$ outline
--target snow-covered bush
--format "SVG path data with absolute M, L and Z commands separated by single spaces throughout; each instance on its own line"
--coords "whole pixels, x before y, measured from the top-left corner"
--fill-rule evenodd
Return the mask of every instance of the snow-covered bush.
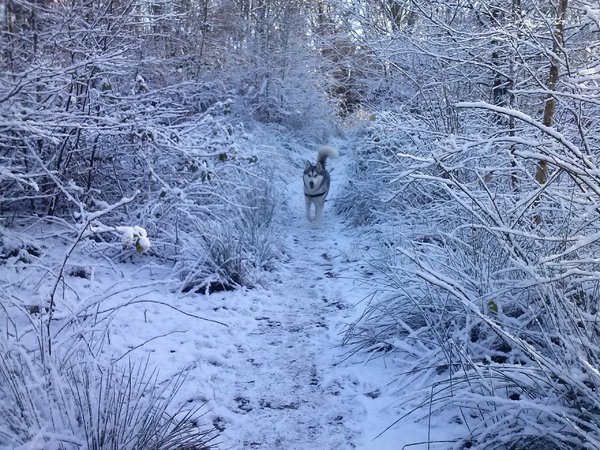
M 392 150 L 383 137 L 371 147 L 376 172 L 391 182 L 379 192 L 389 203 L 377 216 L 389 228 L 402 231 L 386 232 L 380 256 L 370 263 L 378 270 L 373 282 L 379 291 L 358 321 L 348 328 L 345 343 L 354 351 L 366 351 L 371 357 L 401 355 L 404 376 L 398 379 L 399 404 L 421 404 L 414 414 L 420 417 L 438 413 L 466 426 L 466 436 L 455 448 L 581 448 L 600 441 L 600 423 L 595 412 L 600 405 L 597 387 L 600 381 L 596 368 L 600 359 L 596 298 L 600 281 L 596 254 L 598 250 L 598 213 L 594 205 L 600 185 L 594 161 L 576 152 L 575 145 L 564 136 L 541 128 L 523 115 L 522 132 L 529 139 L 512 139 L 510 132 L 462 137 L 430 140 L 425 148 L 405 142 Z M 537 158 L 550 157 L 556 169 L 547 185 L 539 186 L 532 182 Z M 403 130 L 415 129 L 407 120 L 397 118 L 377 130 L 378 136 L 397 136 L 400 122 Z M 486 117 L 472 113 L 469 123 L 484 123 Z M 415 389 L 425 379 L 435 382 Z
M 201 425 L 200 407 L 189 410 L 173 410 L 174 399 L 184 380 L 184 375 L 165 384 L 159 383 L 158 374 L 149 369 L 148 362 L 103 367 L 84 352 L 63 352 L 59 355 L 45 355 L 41 359 L 20 341 L 1 335 L 0 340 L 0 427 L 0 448 L 5 448 L 108 449 L 151 449 L 210 448 L 218 433 L 211 427 Z
M 596 22 L 588 13 L 590 2 L 549 4 L 514 2 L 504 9 L 490 1 L 478 4 L 483 7 L 432 6 L 431 2 L 412 1 L 411 6 L 381 22 L 365 17 L 362 23 L 366 45 L 385 58 L 385 80 L 377 76 L 369 84 L 368 99 L 377 118 L 364 145 L 369 155 L 369 177 L 387 180 L 376 191 L 386 206 L 371 206 L 372 220 L 383 233 L 381 254 L 370 263 L 378 270 L 373 280 L 377 292 L 361 318 L 349 327 L 345 342 L 354 351 L 366 351 L 370 356 L 399 357 L 403 375 L 398 380 L 398 404 L 421 405 L 413 413 L 422 418 L 439 414 L 465 426 L 465 439 L 455 443 L 455 448 L 594 448 L 600 441 L 598 374 L 599 349 L 596 301 L 600 277 L 598 262 L 598 163 L 600 122 L 598 118 L 598 61 L 595 36 Z M 350 206 L 363 192 L 373 196 L 367 185 L 347 194 Z
M 380 177 L 371 159 L 373 155 L 366 144 L 371 136 L 370 134 L 358 139 L 355 164 L 351 167 L 352 173 L 347 183 L 348 184 L 335 199 L 334 208 L 337 213 L 348 219 L 351 224 L 358 226 L 370 224 L 377 221 L 377 211 L 381 211 L 384 200 L 380 194 L 384 188 L 385 180 Z
M 180 252 L 177 270 L 184 281 L 182 289 L 186 291 L 193 290 L 207 292 L 233 289 L 240 286 L 254 287 L 260 283 L 264 273 L 273 269 L 274 259 L 279 255 L 278 244 L 279 236 L 273 224 L 275 206 L 280 201 L 265 178 L 256 178 L 255 184 L 246 186 L 237 199 L 239 203 L 230 205 L 218 216 L 201 221 L 191 216 L 188 231 L 184 233 L 180 232 Z
M 439 195 L 439 190 L 430 184 L 417 181 L 399 184 L 408 171 L 412 171 L 415 167 L 404 165 L 405 161 L 422 161 L 430 151 L 431 145 L 427 138 L 432 133 L 421 120 L 409 115 L 402 109 L 398 111 L 386 111 L 371 115 L 368 122 L 357 132 L 354 165 L 347 186 L 338 197 L 335 204 L 336 211 L 356 225 L 374 224 L 386 219 L 383 213 L 391 208 L 409 213 L 420 204 L 428 204 Z M 395 164 L 393 171 L 384 161 Z
M 218 103 L 193 121 L 177 127 L 178 142 L 157 140 L 145 148 L 146 161 L 142 163 L 148 168 L 150 176 L 132 183 L 143 191 L 128 212 L 130 217 L 142 225 L 151 237 L 154 254 L 174 262 L 175 269 L 182 281 L 180 288 L 186 291 L 203 288 L 231 289 L 237 286 L 255 286 L 261 278 L 260 271 L 269 269 L 273 259 L 276 255 L 272 225 L 275 204 L 278 200 L 268 171 L 270 165 L 257 148 L 252 135 L 241 124 L 235 125 L 228 122 L 227 103 Z

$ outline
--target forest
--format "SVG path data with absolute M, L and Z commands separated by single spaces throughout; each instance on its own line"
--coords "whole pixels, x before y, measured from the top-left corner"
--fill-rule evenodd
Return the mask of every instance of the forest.
M 316 353 L 340 356 L 334 367 L 304 362 L 343 380 L 345 363 L 361 364 L 370 387 L 390 405 L 375 434 L 384 436 L 403 424 L 422 424 L 428 433 L 404 448 L 443 449 L 600 449 L 600 310 L 594 299 L 600 294 L 600 69 L 600 4 L 591 0 L 0 0 L 0 449 L 182 449 L 219 448 L 346 448 L 312 436 L 313 444 L 247 441 L 234 434 L 244 414 L 292 414 L 310 403 L 262 401 L 231 395 L 239 414 L 209 396 L 186 397 L 211 345 L 195 342 L 197 354 L 177 369 L 148 348 L 183 334 L 189 320 L 207 342 L 226 330 L 223 346 L 242 340 L 243 317 L 254 314 L 265 330 L 285 325 L 286 311 L 276 320 L 253 313 L 251 299 L 267 309 L 271 293 L 307 298 L 324 285 L 323 302 L 345 295 L 343 279 L 353 279 L 366 293 L 347 302 L 326 336 L 311 340 Z M 292 186 L 320 145 L 330 143 L 340 148 L 341 159 L 329 161 L 335 186 L 321 231 L 305 224 L 301 189 Z M 349 419 L 363 415 L 356 404 L 331 425 L 347 431 L 347 448 L 383 449 L 378 440 L 360 441 L 363 430 Z M 324 240 L 337 238 L 351 250 L 340 257 Z M 335 267 L 321 278 L 314 266 L 318 258 Z M 384 384 L 375 381 L 383 366 L 393 374 Z M 311 289 L 289 284 L 299 277 Z

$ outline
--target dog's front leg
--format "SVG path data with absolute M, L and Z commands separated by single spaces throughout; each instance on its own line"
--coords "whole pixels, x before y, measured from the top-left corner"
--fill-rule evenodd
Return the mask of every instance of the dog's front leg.
M 317 227 L 320 226 L 321 220 L 322 215 L 324 207 L 324 200 L 320 199 L 319 200 L 315 202 L 315 216 L 314 223 Z
M 305 205 L 306 217 L 309 223 L 313 223 L 313 219 L 311 217 L 311 202 L 312 204 L 310 197 L 306 196 L 305 197 Z

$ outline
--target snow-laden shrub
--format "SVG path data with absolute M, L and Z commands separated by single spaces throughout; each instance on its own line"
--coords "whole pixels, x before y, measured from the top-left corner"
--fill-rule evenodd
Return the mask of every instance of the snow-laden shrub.
M 393 203 L 377 217 L 398 231 L 383 238 L 381 255 L 372 262 L 377 274 L 372 280 L 379 291 L 358 321 L 349 327 L 344 341 L 352 351 L 368 352 L 369 356 L 401 357 L 403 375 L 397 379 L 398 404 L 418 405 L 412 414 L 425 419 L 430 413 L 465 425 L 465 438 L 455 443 L 455 448 L 537 448 L 560 449 L 594 447 L 600 443 L 599 397 L 600 330 L 597 325 L 598 310 L 595 299 L 600 285 L 600 272 L 596 256 L 600 232 L 595 198 L 600 188 L 596 165 L 561 147 L 570 145 L 567 139 L 558 146 L 553 136 L 526 129 L 540 143 L 532 153 L 533 138 L 508 145 L 498 134 L 489 139 L 452 137 L 436 142 L 429 139 L 429 154 L 406 146 L 392 152 L 384 146 L 375 155 L 379 172 L 396 179 L 384 193 L 395 194 Z M 536 158 L 551 155 L 555 169 L 545 186 L 532 183 Z M 421 201 L 423 193 L 429 193 L 430 201 Z
M 0 300 L 0 317 L 5 326 L 0 338 L 0 448 L 29 448 L 152 449 L 209 448 L 215 435 L 211 427 L 204 427 L 199 409 L 181 410 L 175 404 L 175 398 L 184 380 L 184 376 L 159 383 L 157 373 L 150 369 L 152 361 L 134 362 L 127 365 L 106 362 L 102 357 L 112 318 L 124 308 L 140 302 L 154 302 L 141 295 L 131 299 L 119 291 L 117 304 L 107 305 L 114 293 L 100 295 L 84 294 L 80 286 L 87 287 L 95 272 L 87 266 L 72 265 L 73 255 L 91 257 L 91 253 L 126 245 L 125 251 L 142 259 L 150 255 L 137 255 L 151 250 L 146 230 L 139 226 L 107 226 L 99 223 L 120 208 L 137 200 L 134 196 L 111 205 L 96 213 L 83 216 L 85 221 L 67 232 L 57 226 L 44 222 L 50 240 L 41 245 L 32 228 L 29 236 L 1 229 L 3 247 L 13 248 L 27 242 L 27 249 L 38 249 L 37 257 L 23 258 L 23 248 L 17 254 L 9 251 L 7 261 L 15 267 L 5 267 Z M 117 241 L 117 245 L 94 240 L 106 235 Z M 65 249 L 62 260 L 57 261 L 54 254 L 61 246 Z M 37 287 L 31 290 L 27 287 L 31 279 L 37 279 Z M 82 286 L 73 277 L 87 279 Z M 129 286 L 127 290 L 137 291 L 141 286 Z
M 431 147 L 427 140 L 431 133 L 420 119 L 414 118 L 407 122 L 404 111 L 388 111 L 370 115 L 369 120 L 356 137 L 354 165 L 346 188 L 342 190 L 335 203 L 336 210 L 355 225 L 373 224 L 386 220 L 384 212 L 391 208 L 408 212 L 411 208 L 434 201 L 439 194 L 439 190 L 430 184 L 417 181 L 399 184 L 407 172 L 415 169 L 407 163 L 417 162 L 425 158 Z M 394 163 L 394 170 L 390 170 L 390 163 Z
M 202 271 L 213 270 L 211 276 L 238 279 L 227 284 L 254 284 L 260 276 L 248 274 L 268 264 L 243 255 L 236 267 L 214 258 L 228 235 L 252 234 L 238 211 L 255 207 L 244 190 L 253 190 L 266 165 L 243 126 L 261 106 L 273 106 L 273 122 L 301 125 L 323 123 L 330 112 L 325 96 L 317 89 L 305 90 L 313 76 L 296 73 L 293 83 L 273 78 L 272 65 L 259 76 L 245 64 L 230 74 L 221 62 L 204 66 L 190 54 L 162 58 L 149 35 L 137 33 L 140 16 L 124 6 L 104 11 L 79 1 L 42 8 L 32 4 L 30 13 L 36 16 L 35 28 L 15 23 L 15 40 L 0 42 L 0 51 L 13 55 L 18 46 L 20 57 L 0 63 L 6 70 L 0 70 L 0 120 L 10 124 L 0 138 L 0 210 L 18 226 L 46 217 L 74 230 L 91 215 L 139 191 L 134 202 L 103 217 L 103 224 L 91 224 L 96 227 L 140 226 L 147 231 L 147 236 L 130 236 L 138 250 L 171 265 L 179 263 L 179 256 L 193 247 L 204 254 L 193 262 L 207 261 Z M 108 23 L 114 23 L 112 42 L 99 47 L 97 41 Z M 49 30 L 57 30 L 57 40 L 44 40 L 39 47 L 26 44 Z M 74 23 L 88 30 L 85 40 L 74 39 L 66 30 Z M 120 250 L 119 237 L 109 233 L 92 238 L 103 239 Z M 181 21 L 157 11 L 158 16 L 180 29 Z M 233 218 L 237 221 L 230 231 L 221 229 Z M 277 102 L 273 102 L 273 89 L 278 89 Z M 53 93 L 40 97 L 40 91 Z M 149 58 L 139 57 L 147 51 Z
M 239 204 L 232 205 L 220 216 L 204 221 L 191 218 L 190 227 L 186 233 L 180 233 L 181 251 L 177 268 L 183 280 L 183 291 L 195 290 L 207 292 L 233 289 L 240 286 L 253 287 L 260 284 L 263 274 L 273 269 L 274 260 L 279 254 L 277 242 L 279 238 L 273 223 L 275 206 L 279 200 L 271 185 L 266 182 L 266 178 L 256 178 L 253 185 L 249 185 L 238 198 Z
M 272 261 L 277 255 L 272 221 L 275 205 L 278 200 L 270 173 L 270 163 L 255 143 L 253 136 L 240 125 L 232 126 L 215 107 L 195 124 L 187 124 L 185 132 L 181 130 L 179 148 L 163 160 L 160 156 L 168 150 L 157 145 L 152 151 L 155 155 L 149 167 L 153 176 L 144 182 L 145 188 L 134 214 L 148 232 L 155 254 L 173 261 L 177 273 L 183 282 L 180 288 L 186 291 L 203 288 L 210 290 L 231 289 L 238 286 L 254 286 L 260 282 L 262 270 L 270 270 Z
M 383 198 L 380 195 L 384 188 L 384 181 L 377 176 L 377 172 L 369 163 L 369 157 L 368 152 L 358 152 L 360 158 L 366 158 L 358 160 L 354 167 L 352 167 L 352 175 L 350 176 L 346 186 L 340 190 L 340 194 L 335 198 L 334 208 L 336 213 L 347 219 L 350 223 L 356 226 L 372 224 L 377 221 L 377 211 L 381 210 L 384 204 Z
M 229 122 L 230 101 L 216 103 L 193 120 L 180 123 L 173 127 L 161 125 L 149 130 L 129 148 L 107 149 L 107 160 L 99 158 L 94 166 L 96 187 L 88 192 L 78 188 L 79 178 L 66 183 L 55 180 L 66 197 L 61 203 L 70 214 L 53 220 L 73 229 L 72 221 L 79 222 L 74 228 L 78 230 L 81 222 L 104 211 L 101 222 L 93 219 L 87 238 L 106 241 L 115 251 L 104 255 L 113 258 L 123 257 L 123 246 L 146 254 L 148 258 L 159 257 L 161 262 L 175 266 L 182 283 L 179 288 L 189 290 L 198 285 L 229 289 L 238 286 L 254 286 L 260 282 L 263 272 L 270 269 L 277 254 L 272 223 L 274 205 L 278 201 L 269 172 L 271 164 L 244 125 Z M 120 201 L 124 192 L 138 191 L 124 208 L 108 208 Z M 283 138 L 274 137 L 272 145 L 281 144 Z M 286 152 L 281 145 L 276 150 Z
M 3 334 L 0 338 L 0 424 L 0 448 L 36 448 L 115 450 L 152 449 L 159 450 L 188 448 L 209 449 L 218 433 L 211 427 L 202 424 L 202 414 L 199 408 L 188 410 L 174 408 L 174 399 L 184 380 L 184 375 L 165 384 L 159 383 L 157 373 L 149 369 L 148 362 L 103 367 L 88 354 L 76 352 L 63 354 L 66 359 L 53 355 L 41 354 L 27 349 L 21 342 L 8 338 Z

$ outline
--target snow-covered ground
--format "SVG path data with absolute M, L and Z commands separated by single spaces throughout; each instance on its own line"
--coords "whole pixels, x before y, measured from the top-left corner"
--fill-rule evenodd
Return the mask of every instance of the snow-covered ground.
M 220 447 L 232 449 L 401 449 L 406 444 L 449 439 L 447 428 L 438 429 L 426 420 L 415 424 L 410 418 L 394 425 L 382 435 L 377 436 L 415 405 L 400 405 L 401 394 L 389 386 L 402 370 L 400 362 L 380 358 L 365 365 L 365 355 L 351 355 L 340 345 L 345 327 L 360 315 L 373 288 L 363 278 L 364 259 L 372 243 L 360 231 L 344 225 L 333 211 L 332 202 L 348 177 L 352 151 L 344 141 L 338 141 L 339 158 L 328 161 L 334 184 L 320 228 L 310 227 L 305 219 L 301 177 L 303 160 L 298 159 L 282 178 L 288 181 L 285 203 L 279 214 L 280 231 L 284 239 L 284 256 L 261 288 L 208 294 L 196 293 L 183 294 L 172 290 L 168 270 L 158 265 L 147 265 L 143 256 L 135 255 L 135 260 L 119 263 L 95 260 L 95 255 L 75 254 L 70 264 L 93 268 L 90 277 L 68 276 L 67 281 L 80 295 L 84 305 L 101 299 L 101 310 L 128 303 L 112 317 L 103 353 L 107 361 L 143 360 L 148 357 L 151 365 L 157 366 L 160 380 L 167 380 L 185 371 L 186 380 L 177 396 L 177 403 L 191 406 L 204 404 L 205 420 L 221 431 Z M 444 448 L 444 443 L 438 446 L 421 444 L 409 448 Z
M 330 160 L 329 165 L 333 180 L 332 189 L 321 227 L 316 230 L 305 221 L 301 174 L 303 161 L 297 161 L 296 174 L 289 184 L 286 203 L 281 212 L 282 233 L 285 238 L 285 257 L 264 288 L 225 293 L 177 295 L 157 292 L 156 297 L 189 313 L 226 323 L 227 327 L 188 317 L 159 305 L 139 308 L 114 322 L 112 327 L 120 333 L 122 352 L 154 336 L 166 336 L 148 343 L 135 352 L 153 352 L 152 360 L 160 363 L 163 376 L 191 367 L 180 397 L 188 402 L 205 402 L 209 418 L 222 432 L 220 440 L 224 448 L 289 449 L 400 449 L 404 444 L 427 441 L 427 423 L 415 424 L 409 420 L 398 424 L 376 439 L 377 435 L 394 422 L 404 409 L 398 407 L 398 398 L 386 387 L 400 369 L 382 359 L 363 365 L 364 356 L 349 357 L 341 342 L 345 326 L 362 312 L 365 299 L 372 290 L 361 278 L 362 258 L 366 257 L 369 244 L 358 231 L 345 226 L 333 212 L 331 204 L 348 175 L 348 164 L 352 156 L 350 149 L 341 146 L 339 158 Z M 444 440 L 443 431 L 429 440 Z

